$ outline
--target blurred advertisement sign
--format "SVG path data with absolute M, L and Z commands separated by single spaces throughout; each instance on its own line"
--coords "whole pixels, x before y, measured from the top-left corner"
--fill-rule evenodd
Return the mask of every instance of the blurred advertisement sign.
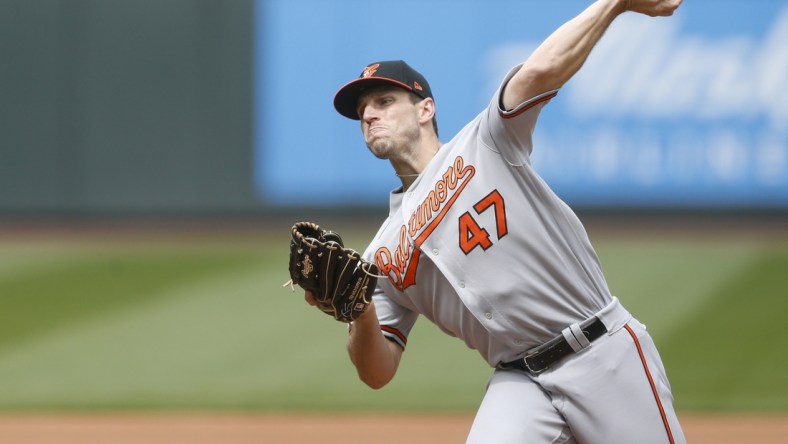
M 788 0 L 762 0 L 746 3 L 722 0 L 686 1 L 674 17 L 656 19 L 629 13 L 620 17 L 606 34 L 578 75 L 545 107 L 536 128 L 533 162 L 540 174 L 568 203 L 589 207 L 630 207 L 787 208 L 788 200 Z M 588 5 L 590 1 L 530 2 L 463 0 L 339 1 L 259 0 L 256 10 L 255 184 L 263 200 L 278 205 L 386 204 L 386 193 L 399 185 L 389 164 L 374 158 L 363 144 L 358 123 L 342 118 L 332 108 L 335 89 L 356 77 L 367 62 L 404 58 L 427 77 L 435 94 L 442 140 L 447 140 L 485 106 L 506 71 L 524 60 L 545 37 Z

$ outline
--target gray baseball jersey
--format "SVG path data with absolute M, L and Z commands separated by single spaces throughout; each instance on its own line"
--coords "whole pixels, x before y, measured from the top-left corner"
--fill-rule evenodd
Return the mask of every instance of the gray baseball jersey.
M 469 444 L 496 442 L 596 442 L 685 443 L 675 412 L 670 387 L 658 352 L 645 328 L 610 294 L 599 261 L 576 214 L 542 181 L 531 165 L 532 135 L 539 113 L 557 91 L 546 92 L 507 112 L 499 107 L 502 89 L 498 89 L 488 107 L 438 152 L 406 192 L 391 192 L 389 216 L 365 252 L 365 257 L 375 262 L 384 278 L 380 278 L 373 298 L 383 334 L 405 347 L 408 335 L 420 314 L 428 318 L 446 333 L 460 338 L 494 367 L 523 357 L 527 351 L 561 335 L 576 353 L 540 374 L 499 367 L 493 374 L 467 440 Z M 594 316 L 604 324 L 607 333 L 591 344 L 580 330 L 579 323 Z M 504 86 L 519 67 L 507 74 Z
M 575 214 L 542 180 L 531 165 L 532 135 L 540 111 L 557 92 L 551 91 L 538 96 L 505 113 L 498 106 L 502 89 L 499 88 L 486 109 L 443 146 L 407 191 L 396 190 L 390 194 L 390 213 L 364 254 L 375 262 L 386 279 L 379 279 L 374 299 L 383 334 L 405 347 L 408 335 L 420 313 L 446 333 L 461 338 L 469 347 L 477 350 L 491 366 L 520 357 L 525 351 L 554 337 L 569 324 L 588 318 L 609 304 L 612 299 L 598 260 L 585 231 Z M 516 67 L 505 78 L 503 86 L 520 67 Z

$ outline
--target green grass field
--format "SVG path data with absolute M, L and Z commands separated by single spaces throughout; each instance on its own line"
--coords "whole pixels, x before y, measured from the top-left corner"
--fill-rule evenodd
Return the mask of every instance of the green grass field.
M 412 335 L 398 377 L 381 391 L 372 391 L 359 382 L 345 352 L 346 328 L 303 303 L 302 292 L 287 289 L 287 225 L 267 236 L 254 235 L 232 238 L 196 237 L 189 242 L 160 235 L 149 239 L 48 238 L 23 242 L 4 237 L 0 244 L 0 410 L 116 409 L 339 410 L 475 410 L 490 372 L 478 354 L 421 319 Z M 689 237 L 592 235 L 612 289 L 632 312 L 648 326 L 663 355 L 679 410 L 788 410 L 788 348 L 784 345 L 788 295 L 788 238 L 771 241 L 762 236 L 735 235 L 725 242 Z M 361 250 L 370 233 L 355 228 L 346 236 L 349 245 Z

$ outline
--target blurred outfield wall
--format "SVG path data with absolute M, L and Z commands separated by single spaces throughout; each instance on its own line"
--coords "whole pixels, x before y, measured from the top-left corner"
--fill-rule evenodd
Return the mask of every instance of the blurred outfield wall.
M 0 215 L 184 214 L 256 211 L 261 206 L 251 187 L 251 1 L 238 0 L 0 0 Z
M 164 0 L 0 0 L 0 216 L 266 214 L 312 206 L 381 206 L 397 182 L 387 162 L 374 159 L 363 146 L 356 124 L 338 116 L 330 105 L 334 91 L 372 60 L 405 58 L 429 77 L 437 99 L 442 138 L 446 140 L 483 107 L 504 71 L 521 60 L 556 27 L 582 10 L 591 0 L 563 0 L 559 2 L 495 0 Z M 743 3 L 730 0 L 688 0 L 673 19 L 649 19 L 629 14 L 613 25 L 583 71 L 546 108 L 537 127 L 534 162 L 555 190 L 577 208 L 638 208 L 788 209 L 788 50 L 788 0 L 760 0 Z

